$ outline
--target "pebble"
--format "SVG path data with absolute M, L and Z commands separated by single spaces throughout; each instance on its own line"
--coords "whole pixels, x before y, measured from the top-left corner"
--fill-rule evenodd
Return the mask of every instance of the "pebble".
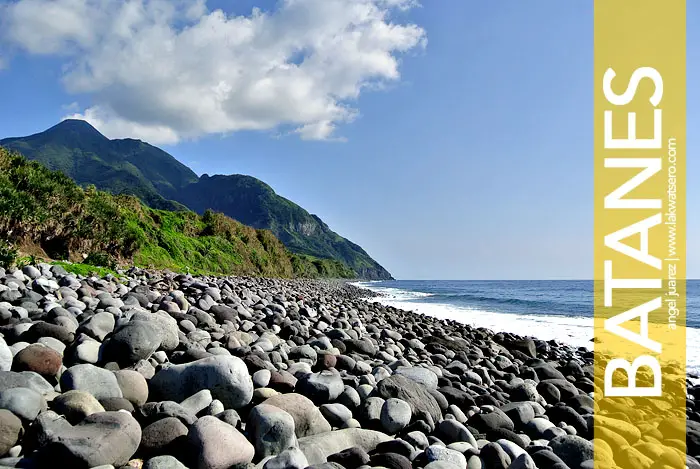
M 371 467 L 393 469 L 585 469 L 592 466 L 593 382 L 591 353 L 559 344 L 443 321 L 371 302 L 371 293 L 349 284 L 329 281 L 197 276 L 132 268 L 104 278 L 79 276 L 41 264 L 0 271 L 0 457 L 0 466 L 21 466 L 37 460 L 45 466 L 144 469 L 222 469 L 231 467 L 355 469 Z M 603 456 L 608 467 L 645 466 L 677 453 L 654 454 L 654 441 L 679 432 L 667 406 L 640 407 L 630 424 L 615 408 L 595 408 L 599 437 L 630 447 L 624 451 L 608 451 Z M 687 467 L 700 469 L 694 455 L 700 447 L 700 415 L 693 407 L 700 390 L 689 384 Z

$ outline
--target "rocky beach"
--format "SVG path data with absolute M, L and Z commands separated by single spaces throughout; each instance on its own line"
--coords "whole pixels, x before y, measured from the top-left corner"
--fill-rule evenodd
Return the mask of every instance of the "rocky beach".
M 371 467 L 393 469 L 593 469 L 593 418 L 605 428 L 596 437 L 623 451 L 596 452 L 596 467 L 630 466 L 661 469 L 682 458 L 689 469 L 700 469 L 700 415 L 696 411 L 697 388 L 688 387 L 688 455 L 683 454 L 683 442 L 672 437 L 684 429 L 670 428 L 664 416 L 673 409 L 642 405 L 635 415 L 623 415 L 613 407 L 594 409 L 593 354 L 589 350 L 493 331 L 404 311 L 372 301 L 372 292 L 343 282 L 232 277 L 207 277 L 132 269 L 101 278 L 76 276 L 56 265 L 40 264 L 0 272 L 0 468 L 65 468 L 224 469 L 236 467 L 354 469 Z

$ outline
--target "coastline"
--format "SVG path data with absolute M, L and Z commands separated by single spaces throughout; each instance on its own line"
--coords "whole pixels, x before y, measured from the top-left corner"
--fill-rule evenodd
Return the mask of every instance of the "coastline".
M 331 462 L 343 468 L 364 466 L 463 469 L 475 467 L 583 468 L 593 463 L 593 353 L 583 348 L 470 326 L 452 319 L 440 319 L 381 304 L 373 291 L 340 281 L 195 276 L 132 268 L 116 277 L 84 277 L 68 274 L 61 267 L 43 264 L 0 272 L 0 333 L 0 405 L 8 434 L 0 448 L 0 467 L 43 467 L 47 462 L 64 467 L 124 466 L 154 469 L 167 460 L 167 467 L 208 467 L 305 468 Z M 664 425 L 666 409 L 639 409 L 652 428 Z M 623 424 L 613 411 L 604 411 L 614 433 Z M 19 415 L 38 432 L 23 432 L 23 421 L 14 416 Z M 23 400 L 4 400 L 6 393 L 24 396 Z M 688 456 L 689 467 L 700 467 L 693 456 Z M 700 419 L 694 411 L 689 414 L 692 421 Z
M 375 287 L 379 282 L 353 282 L 353 285 L 370 290 L 380 295 L 376 300 L 386 305 L 442 319 L 453 319 L 475 327 L 483 327 L 496 332 L 505 332 L 522 335 L 548 341 L 552 340 L 571 346 L 593 350 L 593 317 L 534 314 L 522 314 L 513 312 L 493 311 L 488 309 L 445 303 L 421 301 L 430 298 L 432 294 L 401 289 L 397 287 Z M 700 329 L 693 327 L 687 327 L 687 374 L 695 382 L 700 382 Z

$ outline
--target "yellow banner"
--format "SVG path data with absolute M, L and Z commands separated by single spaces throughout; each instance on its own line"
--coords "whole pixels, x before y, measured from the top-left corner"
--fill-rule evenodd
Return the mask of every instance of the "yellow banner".
M 686 91 L 686 3 L 678 0 L 596 0 L 594 4 L 594 260 L 595 390 L 594 445 L 596 469 L 617 467 L 621 469 L 685 468 L 686 389 L 685 382 L 686 344 L 685 187 L 686 139 L 685 119 Z

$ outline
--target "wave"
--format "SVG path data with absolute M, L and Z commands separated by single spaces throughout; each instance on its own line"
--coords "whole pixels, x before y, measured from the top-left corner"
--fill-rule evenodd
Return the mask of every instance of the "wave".
M 358 285 L 389 297 L 395 300 L 421 300 L 426 298 L 435 303 L 457 304 L 462 303 L 484 303 L 495 306 L 500 305 L 513 307 L 526 310 L 531 314 L 563 316 L 582 315 L 592 316 L 591 305 L 574 302 L 539 300 L 482 295 L 470 293 L 439 293 L 408 290 L 392 287 L 379 287 L 366 282 L 358 282 Z
M 532 337 L 542 340 L 552 340 L 575 347 L 583 347 L 589 350 L 593 350 L 593 316 L 553 314 L 523 314 L 491 310 L 441 301 L 445 297 L 425 292 L 414 292 L 396 288 L 376 287 L 361 285 L 365 288 L 381 293 L 392 292 L 388 295 L 369 299 L 386 305 L 446 320 L 453 320 L 474 326 L 486 328 L 496 332 L 505 332 Z M 700 328 L 687 327 L 687 363 L 686 368 L 689 375 L 700 376 Z M 419 300 L 426 297 L 425 301 Z
M 532 308 L 549 308 L 550 313 L 556 315 L 570 315 L 570 313 L 552 311 L 551 308 L 567 308 L 576 307 L 576 313 L 588 313 L 592 316 L 592 311 L 590 305 L 584 305 L 580 303 L 572 302 L 565 302 L 541 300 L 536 300 L 476 295 L 472 294 L 439 294 L 440 300 L 446 300 L 449 304 L 458 301 L 467 301 L 481 303 L 499 304 L 523 307 Z

